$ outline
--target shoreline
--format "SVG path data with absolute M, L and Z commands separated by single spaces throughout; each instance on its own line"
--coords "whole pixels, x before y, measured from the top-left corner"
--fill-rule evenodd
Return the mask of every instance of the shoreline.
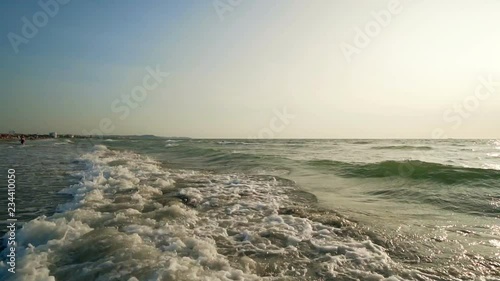
M 46 140 L 55 139 L 69 139 L 67 138 L 26 138 L 26 141 Z M 13 141 L 18 142 L 20 141 L 20 138 L 0 138 L 0 142 L 9 142 Z

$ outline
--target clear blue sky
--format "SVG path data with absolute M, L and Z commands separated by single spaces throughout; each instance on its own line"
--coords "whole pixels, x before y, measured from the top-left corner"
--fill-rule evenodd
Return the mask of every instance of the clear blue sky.
M 80 1 L 74 0 L 64 5 L 58 4 L 59 9 L 33 37 L 13 48 L 9 34 L 23 35 L 23 16 L 32 23 L 34 14 L 43 11 L 38 1 L 0 1 L 0 61 L 0 81 L 2 85 L 0 99 L 0 131 L 46 133 L 50 131 L 78 134 L 86 131 L 99 130 L 103 119 L 110 134 L 152 134 L 166 136 L 213 137 L 348 138 L 430 138 L 437 129 L 443 131 L 446 137 L 500 138 L 500 86 L 490 95 L 463 110 L 463 103 L 472 99 L 482 76 L 500 82 L 500 40 L 495 28 L 500 25 L 500 2 L 491 0 L 451 1 L 400 0 L 398 13 L 391 14 L 391 20 L 355 54 L 346 59 L 345 45 L 356 47 L 357 28 L 364 29 L 382 11 L 388 11 L 389 1 L 376 0 L 334 1 L 324 0 L 302 1 L 242 0 L 231 5 L 228 0 L 204 1 Z M 147 66 L 170 74 L 147 92 L 147 96 L 131 105 L 122 100 L 137 86 L 141 86 L 148 73 Z M 284 108 L 293 117 L 284 122 L 280 116 Z

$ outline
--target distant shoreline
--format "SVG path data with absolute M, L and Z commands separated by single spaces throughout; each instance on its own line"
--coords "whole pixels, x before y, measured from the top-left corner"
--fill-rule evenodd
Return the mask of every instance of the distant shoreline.
M 64 139 L 68 139 L 76 137 L 72 135 L 62 135 L 55 137 L 48 135 L 27 134 L 0 134 L 0 141 L 19 141 L 23 137 L 27 140 L 38 140 L 55 139 L 59 138 Z
M 62 134 L 55 137 L 51 135 L 26 134 L 17 133 L 15 134 L 0 134 L 0 141 L 5 140 L 19 140 L 23 136 L 28 140 L 51 139 L 112 139 L 161 139 L 184 140 L 192 139 L 188 137 L 166 137 L 151 135 L 90 135 L 82 135 Z

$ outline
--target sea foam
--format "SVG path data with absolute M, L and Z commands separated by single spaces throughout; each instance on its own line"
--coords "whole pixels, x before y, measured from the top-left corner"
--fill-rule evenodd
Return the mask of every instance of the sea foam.
M 281 211 L 284 207 L 307 208 L 290 198 L 290 192 L 297 189 L 286 182 L 269 176 L 254 176 L 165 169 L 157 162 L 134 153 L 109 150 L 106 146 L 97 145 L 92 152 L 81 156 L 79 160 L 85 162 L 86 170 L 80 173 L 81 181 L 64 189 L 60 193 L 72 194 L 73 198 L 71 202 L 59 206 L 57 213 L 50 217 L 41 217 L 26 223 L 19 233 L 17 275 L 9 280 L 219 280 L 329 280 L 339 279 L 386 280 L 421 279 L 426 275 L 405 268 L 390 258 L 382 247 L 367 239 L 360 240 L 346 235 L 341 226 L 330 225 Z

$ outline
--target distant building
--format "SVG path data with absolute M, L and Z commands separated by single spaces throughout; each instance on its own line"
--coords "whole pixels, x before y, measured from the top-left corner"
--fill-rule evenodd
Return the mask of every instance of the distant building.
M 57 138 L 57 132 L 51 132 L 50 131 L 49 136 L 53 138 Z

